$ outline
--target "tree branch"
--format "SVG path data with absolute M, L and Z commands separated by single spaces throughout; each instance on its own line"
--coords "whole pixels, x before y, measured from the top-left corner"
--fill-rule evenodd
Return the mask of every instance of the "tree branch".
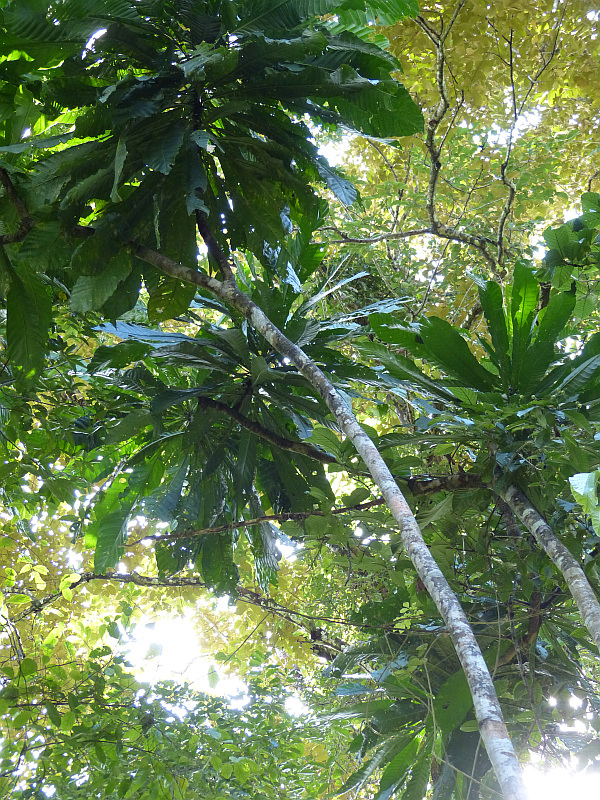
M 335 457 L 318 448 L 299 441 L 295 441 L 278 435 L 256 422 L 251 420 L 228 405 L 199 395 L 197 399 L 199 408 L 210 408 L 231 417 L 242 427 L 255 434 L 259 437 L 282 449 L 298 453 L 325 464 L 336 463 Z
M 311 359 L 273 324 L 259 307 L 230 280 L 221 282 L 196 270 L 187 268 L 148 248 L 138 247 L 135 252 L 141 258 L 157 266 L 165 273 L 210 291 L 245 316 L 255 329 L 279 352 L 290 361 L 319 393 L 333 414 L 342 430 L 353 443 L 379 488 L 399 526 L 400 536 L 405 549 L 446 624 L 470 688 L 482 737 L 506 800 L 526 799 L 518 760 L 504 722 L 498 698 L 487 666 L 467 618 L 457 598 L 426 545 L 415 517 L 376 446 L 357 421 L 351 409 L 329 380 Z M 227 259 L 215 239 L 211 254 L 221 268 Z
M 558 49 L 558 39 L 566 11 L 566 3 L 556 27 L 556 32 L 552 48 L 549 54 L 543 58 L 543 62 L 533 77 L 529 77 L 530 84 L 521 103 L 517 106 L 513 41 L 514 32 L 511 28 L 509 39 L 505 38 L 509 48 L 509 56 L 507 61 L 502 59 L 508 66 L 510 75 L 512 122 L 509 131 L 506 147 L 506 154 L 500 166 L 500 174 L 502 182 L 508 189 L 508 194 L 498 222 L 497 237 L 497 255 L 498 265 L 502 268 L 505 262 L 506 250 L 504 243 L 505 226 L 513 208 L 517 190 L 515 183 L 509 178 L 507 173 L 514 142 L 513 137 L 520 118 L 532 92 L 543 73 L 551 63 Z
M 522 491 L 512 484 L 506 489 L 496 489 L 497 494 L 503 499 L 535 538 L 536 542 L 541 546 L 562 574 L 581 614 L 584 623 L 588 629 L 596 645 L 600 651 L 600 604 L 580 564 L 561 541 Z
M 436 82 L 440 98 L 439 103 L 428 120 L 426 129 L 425 144 L 430 159 L 430 172 L 426 198 L 426 209 L 430 224 L 430 232 L 438 237 L 467 244 L 480 252 L 490 266 L 494 273 L 499 265 L 487 246 L 491 243 L 487 237 L 471 235 L 442 223 L 438 216 L 436 206 L 436 193 L 442 167 L 441 154 L 445 138 L 438 144 L 437 135 L 440 125 L 451 105 L 447 90 L 445 78 L 446 61 L 445 42 L 459 13 L 465 4 L 465 0 L 461 0 L 457 5 L 447 27 L 439 33 L 421 16 L 417 17 L 417 23 L 430 39 L 435 49 L 436 61 Z M 451 125 L 455 120 L 460 108 L 460 104 L 456 108 Z
M 310 517 L 319 516 L 338 515 L 368 510 L 374 507 L 384 505 L 386 501 L 382 496 L 373 500 L 355 505 L 332 509 L 328 514 L 318 509 L 304 512 L 286 512 L 262 516 L 202 529 L 194 529 L 166 534 L 156 534 L 144 536 L 137 540 L 127 543 L 124 547 L 131 547 L 146 541 L 157 541 L 162 542 L 190 538 L 198 536 L 221 533 L 233 530 L 251 527 L 266 522 L 302 521 Z M 470 490 L 484 486 L 480 475 L 476 473 L 461 473 L 449 475 L 418 477 L 407 479 L 406 484 L 414 496 L 430 494 L 442 491 L 451 491 Z

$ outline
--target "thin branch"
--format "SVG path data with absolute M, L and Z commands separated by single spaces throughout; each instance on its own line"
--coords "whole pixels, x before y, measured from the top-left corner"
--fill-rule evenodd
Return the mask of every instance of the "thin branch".
M 251 527 L 266 522 L 302 521 L 311 517 L 318 516 L 340 515 L 368 510 L 386 503 L 383 497 L 352 506 L 335 508 L 326 514 L 323 510 L 316 509 L 304 512 L 286 512 L 262 516 L 202 529 L 193 529 L 174 533 L 146 535 L 137 540 L 127 543 L 124 547 L 132 547 L 143 542 L 154 541 L 164 542 L 226 532 L 233 530 Z M 484 486 L 480 475 L 476 473 L 459 473 L 450 475 L 418 477 L 408 479 L 406 483 L 412 494 L 416 496 L 430 494 L 442 491 L 451 491 L 470 490 Z
M 592 192 L 592 184 L 595 179 L 600 175 L 600 169 L 599 169 L 594 172 L 594 173 L 589 179 L 587 183 L 587 188 L 588 192 Z
M 393 166 L 385 154 L 382 148 L 375 142 L 371 139 L 367 139 L 368 143 L 374 148 L 383 160 L 388 167 L 393 176 L 395 181 L 399 182 L 398 176 Z
M 436 194 L 442 168 L 441 153 L 448 131 L 438 144 L 437 135 L 439 127 L 451 105 L 446 85 L 445 76 L 446 65 L 445 42 L 459 13 L 465 4 L 465 0 L 461 0 L 457 5 L 447 27 L 438 34 L 422 16 L 417 17 L 417 23 L 433 43 L 436 57 L 436 82 L 440 99 L 437 106 L 431 115 L 426 125 L 425 145 L 430 159 L 430 171 L 426 197 L 426 209 L 430 224 L 429 233 L 448 240 L 464 243 L 479 251 L 495 273 L 497 269 L 497 261 L 488 248 L 489 240 L 485 237 L 471 235 L 448 226 L 439 219 L 436 206 Z M 457 104 L 449 129 L 456 120 L 463 100 Z
M 372 237 L 351 237 L 336 229 L 338 233 L 342 238 L 338 240 L 329 240 L 327 244 L 348 244 L 352 243 L 363 244 L 371 244 L 384 241 L 390 241 L 396 239 L 403 239 L 415 236 L 430 234 L 434 234 L 436 232 L 430 227 L 398 232 L 392 232 L 379 235 Z M 331 226 L 320 230 L 328 230 L 333 229 Z
M 543 62 L 533 77 L 529 77 L 530 84 L 519 106 L 517 106 L 513 41 L 514 31 L 511 29 L 509 38 L 504 37 L 509 47 L 509 56 L 507 64 L 509 68 L 510 76 L 512 115 L 512 121 L 508 135 L 505 157 L 500 166 L 500 173 L 502 182 L 509 190 L 499 219 L 497 232 L 498 248 L 497 254 L 498 266 L 503 267 L 505 261 L 506 249 L 504 242 L 505 227 L 513 208 L 517 190 L 514 182 L 509 178 L 507 173 L 514 143 L 513 139 L 519 118 L 522 114 L 532 92 L 544 72 L 549 66 L 558 50 L 558 39 L 566 12 L 567 3 L 565 3 L 562 10 L 562 14 L 556 26 L 556 32 L 552 48 L 549 54 L 543 58 Z
M 228 405 L 199 395 L 198 399 L 198 407 L 212 409 L 231 417 L 241 426 L 261 438 L 282 449 L 298 453 L 325 464 L 336 463 L 335 457 L 318 448 L 299 441 L 295 441 L 278 435 L 256 422 L 251 420 Z

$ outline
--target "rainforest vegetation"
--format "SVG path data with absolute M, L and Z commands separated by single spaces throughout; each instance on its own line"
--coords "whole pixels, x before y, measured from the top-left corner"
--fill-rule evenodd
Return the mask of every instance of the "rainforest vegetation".
M 592 779 L 600 771 L 600 506 L 600 287 L 600 7 L 587 0 L 440 0 L 0 0 L 0 796 L 10 798 L 244 799 L 344 797 L 415 800 L 526 800 L 523 768 L 566 766 Z

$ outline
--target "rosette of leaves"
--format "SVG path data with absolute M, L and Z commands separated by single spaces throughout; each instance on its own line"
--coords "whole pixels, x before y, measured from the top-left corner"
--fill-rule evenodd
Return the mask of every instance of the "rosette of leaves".
M 577 336 L 575 287 L 553 294 L 545 307 L 540 302 L 540 286 L 532 269 L 522 261 L 515 265 L 513 284 L 505 292 L 493 281 L 480 284 L 479 293 L 488 335 L 471 338 L 441 318 L 431 317 L 409 327 L 395 321 L 393 315 L 373 314 L 370 319 L 377 338 L 414 356 L 410 359 L 377 342 L 360 345 L 361 353 L 379 361 L 381 378 L 391 387 L 409 384 L 418 388 L 426 400 L 418 426 L 425 439 L 440 434 L 469 451 L 467 463 L 477 462 L 477 469 L 490 479 L 495 467 L 531 483 L 545 467 L 546 481 L 551 474 L 560 478 L 590 468 L 597 458 L 593 425 L 600 417 L 600 334 L 593 334 L 574 356 L 561 343 L 569 336 Z M 384 447 L 399 444 L 392 433 L 385 438 Z M 416 362 L 428 364 L 425 371 Z

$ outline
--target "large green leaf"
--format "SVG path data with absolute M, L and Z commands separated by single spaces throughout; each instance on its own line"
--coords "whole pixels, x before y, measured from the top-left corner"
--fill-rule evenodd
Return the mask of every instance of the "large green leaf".
M 403 750 L 394 756 L 384 769 L 379 782 L 379 790 L 375 796 L 374 800 L 381 800 L 390 797 L 391 792 L 400 787 L 407 777 L 411 768 L 415 762 L 415 757 L 419 747 L 419 739 L 415 736 Z
M 511 296 L 510 312 L 512 327 L 512 345 L 511 350 L 512 372 L 512 386 L 518 386 L 523 365 L 523 359 L 532 339 L 533 329 L 539 295 L 539 285 L 531 269 L 521 262 L 517 262 L 514 272 Z
M 576 296 L 574 288 L 572 291 L 559 293 L 552 296 L 547 306 L 539 315 L 539 324 L 536 335 L 536 341 L 548 341 L 554 344 L 559 338 L 571 316 L 576 302 Z
M 347 792 L 351 789 L 360 790 L 377 770 L 388 764 L 391 768 L 395 775 L 398 770 L 396 768 L 398 764 L 405 762 L 410 752 L 414 753 L 418 745 L 414 731 L 410 730 L 392 737 L 385 741 L 372 758 L 363 766 L 347 779 L 341 789 L 336 792 L 336 796 Z M 397 763 L 393 760 L 397 758 Z M 365 706 L 370 705 L 366 702 Z
M 412 360 L 390 352 L 386 347 L 370 342 L 356 346 L 360 353 L 367 357 L 376 359 L 384 365 L 389 375 L 400 381 L 410 381 L 436 396 L 453 403 L 458 403 L 457 398 L 439 383 L 429 378 L 416 366 Z
M 82 313 L 92 310 L 99 310 L 115 291 L 119 285 L 130 273 L 132 266 L 132 261 L 129 252 L 123 248 L 110 260 L 102 272 L 91 276 L 83 275 L 77 279 L 71 293 L 70 304 L 72 311 Z
M 464 672 L 460 670 L 450 676 L 437 692 L 434 702 L 434 718 L 446 740 L 455 728 L 460 726 L 473 706 L 473 701 Z
M 7 314 L 6 331 L 8 356 L 21 386 L 30 386 L 43 369 L 46 346 L 52 315 L 52 303 L 48 287 L 42 283 L 40 276 L 28 269 L 23 269 L 18 274 L 13 271 L 11 278 L 11 285 L 7 295 Z
M 570 371 L 557 387 L 557 391 L 561 391 L 565 393 L 573 394 L 586 387 L 588 383 L 598 376 L 600 372 L 600 354 L 590 358 Z
M 196 565 L 208 586 L 220 594 L 235 595 L 239 574 L 233 558 L 233 547 L 231 534 L 214 534 L 203 538 L 202 549 Z
M 546 374 L 548 369 L 555 357 L 554 345 L 552 340 L 546 340 L 539 338 L 528 348 L 523 357 L 518 382 L 514 388 L 519 392 L 526 396 L 530 396 L 537 393 L 540 387 L 540 383 Z
M 238 8 L 241 19 L 233 33 L 237 34 L 250 31 L 261 33 L 265 31 L 273 32 L 278 29 L 291 32 L 301 23 L 333 12 L 339 4 L 339 0 L 252 0 Z
M 406 785 L 402 795 L 403 800 L 421 800 L 426 796 L 431 770 L 431 759 L 432 755 L 431 746 L 431 737 L 427 737 L 421 744 L 421 748 L 411 767 L 410 778 Z
M 424 344 L 428 351 L 430 359 L 444 369 L 448 375 L 459 380 L 462 385 L 485 391 L 493 390 L 496 386 L 497 378 L 480 364 L 470 350 L 464 338 L 446 321 L 437 317 L 432 317 L 427 319 L 421 328 L 421 334 Z
M 130 518 L 131 506 L 126 506 L 112 511 L 101 518 L 94 532 L 96 539 L 96 546 L 94 560 L 94 571 L 101 574 L 114 568 L 124 553 L 124 545 L 127 535 L 127 524 Z
M 480 300 L 493 346 L 501 380 L 506 387 L 510 381 L 510 361 L 508 331 L 506 314 L 504 308 L 502 290 L 499 284 L 490 280 L 484 289 L 480 288 L 479 293 Z

